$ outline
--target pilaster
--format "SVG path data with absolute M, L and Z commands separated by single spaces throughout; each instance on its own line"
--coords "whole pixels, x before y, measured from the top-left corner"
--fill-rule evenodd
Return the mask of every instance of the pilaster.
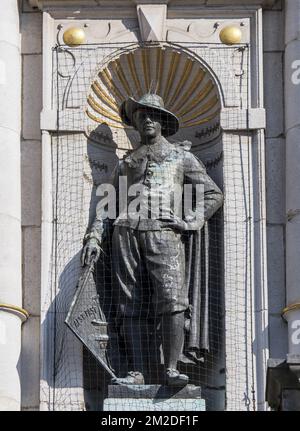
M 27 319 L 26 312 L 22 309 L 21 254 L 21 192 L 20 169 L 20 143 L 21 121 L 21 67 L 18 0 L 4 0 L 1 4 L 0 25 L 0 97 L 1 101 L 0 116 L 0 234 L 2 246 L 0 250 L 0 352 L 0 410 L 20 410 L 20 382 L 18 370 L 21 345 L 21 322 Z

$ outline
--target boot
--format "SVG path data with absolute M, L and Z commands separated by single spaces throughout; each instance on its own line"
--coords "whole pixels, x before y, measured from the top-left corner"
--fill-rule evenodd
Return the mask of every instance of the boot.
M 141 385 L 145 384 L 143 375 L 139 372 L 131 371 L 129 371 L 127 376 L 123 378 L 113 378 L 111 381 L 112 384 L 125 385 Z
M 184 386 L 188 383 L 189 379 L 189 378 L 187 375 L 179 373 L 179 371 L 175 369 L 168 368 L 166 371 L 166 384 L 169 386 Z
M 113 379 L 112 383 L 119 384 L 144 384 L 144 371 L 147 352 L 145 350 L 144 342 L 146 326 L 145 327 L 146 322 L 137 318 L 124 318 L 123 320 L 122 329 L 126 351 L 127 365 L 129 371 L 127 377 L 121 378 Z
M 188 383 L 189 379 L 187 375 L 179 373 L 177 369 L 177 364 L 184 342 L 184 312 L 178 312 L 180 313 L 166 314 L 162 316 L 162 343 L 166 372 L 165 379 L 167 385 L 174 386 L 184 386 Z

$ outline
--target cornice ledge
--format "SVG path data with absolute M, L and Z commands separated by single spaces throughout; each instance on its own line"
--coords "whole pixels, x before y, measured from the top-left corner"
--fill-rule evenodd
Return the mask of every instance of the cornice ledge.
M 30 5 L 38 8 L 41 10 L 53 9 L 51 10 L 73 7 L 104 7 L 112 6 L 116 7 L 120 6 L 125 7 L 135 7 L 139 4 L 167 4 L 177 6 L 187 6 L 200 5 L 206 7 L 223 6 L 238 6 L 242 7 L 245 6 L 245 1 L 237 0 L 163 0 L 28 0 Z M 263 8 L 270 9 L 277 3 L 277 0 L 247 0 L 247 6 L 262 6 Z

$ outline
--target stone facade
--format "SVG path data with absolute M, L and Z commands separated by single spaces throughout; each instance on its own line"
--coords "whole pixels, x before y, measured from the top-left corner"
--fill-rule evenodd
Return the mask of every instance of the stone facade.
M 40 382 L 45 364 L 44 352 L 41 342 L 41 303 L 45 304 L 44 297 L 47 280 L 45 276 L 49 270 L 49 240 L 52 219 L 51 210 L 51 168 L 49 142 L 49 131 L 55 130 L 55 117 L 51 116 L 51 103 L 49 99 L 49 82 L 52 78 L 49 68 L 49 51 L 55 43 L 53 24 L 44 8 L 49 7 L 56 22 L 66 19 L 62 9 L 56 9 L 52 1 L 23 0 L 19 9 L 21 40 L 13 41 L 19 56 L 21 70 L 15 81 L 20 83 L 19 94 L 5 96 L 8 100 L 11 96 L 21 104 L 22 112 L 19 122 L 8 133 L 16 134 L 21 129 L 20 154 L 11 154 L 10 163 L 20 164 L 13 181 L 20 176 L 21 190 L 14 193 L 16 202 L 12 203 L 12 223 L 14 232 L 20 231 L 20 235 L 14 234 L 14 244 L 19 243 L 16 266 L 21 270 L 15 272 L 16 297 L 4 294 L 0 298 L 0 302 L 11 303 L 21 306 L 30 313 L 30 318 L 22 325 L 21 353 L 19 363 L 21 394 L 12 405 L 3 400 L 4 408 L 31 410 L 47 409 L 47 403 L 40 404 Z M 289 1 L 231 1 L 227 14 L 229 18 L 235 7 L 239 9 L 239 15 L 245 4 L 262 4 L 262 26 L 257 28 L 258 46 L 263 43 L 262 67 L 257 63 L 257 87 L 263 88 L 259 103 L 251 108 L 266 108 L 266 129 L 260 126 L 253 142 L 254 159 L 260 167 L 256 172 L 261 181 L 257 185 L 253 179 L 253 190 L 262 189 L 261 200 L 266 204 L 266 214 L 262 204 L 251 230 L 257 244 L 254 248 L 258 262 L 253 271 L 262 280 L 267 280 L 267 286 L 259 280 L 255 285 L 261 285 L 254 314 L 258 332 L 265 332 L 261 339 L 253 341 L 258 359 L 255 381 L 264 380 L 268 356 L 272 358 L 285 358 L 289 350 L 288 324 L 282 318 L 282 310 L 292 302 L 298 302 L 295 295 L 289 296 L 286 291 L 286 272 L 290 258 L 286 251 L 287 208 L 285 204 L 287 175 L 286 156 L 286 131 L 291 136 L 289 142 L 293 142 L 293 130 L 299 127 L 298 121 L 291 121 L 286 129 L 287 124 L 284 87 L 285 71 L 285 38 L 285 23 Z M 192 12 L 185 9 L 184 2 L 177 0 L 162 2 L 167 3 L 171 15 L 181 12 L 187 20 Z M 204 17 L 206 8 L 215 7 L 216 17 L 219 7 L 228 1 L 197 1 L 196 9 L 201 7 Z M 229 113 L 225 119 L 225 110 L 223 128 L 227 127 L 228 145 L 226 150 L 229 157 L 234 140 L 229 137 L 233 127 L 229 123 L 233 117 Z M 263 410 L 268 408 L 264 401 L 264 383 L 258 383 L 256 408 Z M 4 323 L 18 333 L 19 317 L 9 315 L 10 320 L 6 322 L 8 312 L 0 311 Z M 144 3 L 127 1 L 116 2 L 129 10 L 129 16 L 136 20 L 134 3 Z M 229 355 L 227 366 L 230 372 L 229 379 L 234 380 L 238 371 L 233 367 L 236 358 Z M 110 14 L 109 2 L 103 1 L 103 11 L 97 10 L 98 14 Z M 97 1 L 81 0 L 92 9 L 97 7 Z M 288 178 L 289 184 L 296 180 L 297 166 L 294 166 L 293 176 Z M 240 401 L 231 405 L 230 409 L 242 409 Z M 66 6 L 74 4 L 79 8 L 78 1 L 63 1 Z M 40 114 L 43 109 L 43 137 L 41 131 Z M 219 402 L 219 408 L 224 407 L 223 392 Z M 75 396 L 80 400 L 75 407 L 80 410 L 81 394 Z M 0 397 L 3 378 L 0 370 Z M 250 345 L 245 347 L 248 353 L 252 350 Z M 244 147 L 249 147 L 244 135 Z M 257 117 L 254 121 L 254 131 L 258 122 Z M 288 43 L 293 43 L 292 34 Z M 89 18 L 88 8 L 85 18 Z M 0 337 L 0 357 L 2 347 Z M 14 113 L 13 119 L 20 114 Z M 2 45 L 4 40 L 0 32 Z M 298 36 L 300 25 L 298 21 Z
M 22 72 L 22 121 L 21 160 L 22 226 L 22 270 L 23 306 L 30 314 L 30 318 L 26 325 L 23 325 L 22 334 L 21 363 L 21 410 L 39 410 L 40 374 L 40 318 L 41 298 L 40 294 L 41 288 L 41 210 L 42 188 L 42 152 L 40 122 L 40 113 L 42 109 L 42 87 L 43 83 L 42 64 L 42 12 L 29 6 L 28 2 L 23 1 L 20 13 Z
M 1 188 L 0 235 L 4 245 L 1 249 L 1 266 L 0 270 L 1 284 L 1 301 L 2 307 L 0 313 L 1 338 L 0 343 L 0 366 L 1 370 L 0 399 L 1 410 L 9 409 L 16 410 L 20 407 L 20 384 L 18 372 L 20 365 L 19 359 L 21 344 L 21 322 L 27 317 L 22 308 L 21 243 L 21 191 L 20 168 L 21 94 L 21 64 L 19 26 L 19 14 L 17 2 L 4 1 L 2 5 L 6 13 L 1 14 L 0 47 L 0 90 L 1 100 L 7 103 L 1 103 L 0 137 L 1 157 Z
M 287 351 L 287 327 L 281 316 L 281 312 L 285 306 L 286 297 L 285 286 L 285 226 L 286 222 L 285 209 L 285 141 L 284 118 L 284 39 L 285 17 L 283 5 L 279 1 L 272 10 L 264 10 L 263 15 L 264 69 L 264 94 L 267 124 L 266 131 L 266 197 L 268 268 L 268 292 L 269 314 L 269 339 L 270 357 L 284 357 Z

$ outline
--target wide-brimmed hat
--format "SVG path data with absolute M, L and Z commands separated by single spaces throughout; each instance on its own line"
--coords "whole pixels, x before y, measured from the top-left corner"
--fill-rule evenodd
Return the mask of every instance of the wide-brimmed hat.
M 162 134 L 165 136 L 169 136 L 175 134 L 178 130 L 179 126 L 179 122 L 177 117 L 171 112 L 164 108 L 164 104 L 163 99 L 159 96 L 155 94 L 144 94 L 139 101 L 137 101 L 131 97 L 126 100 L 122 104 L 120 108 L 120 116 L 123 122 L 129 126 L 133 126 L 133 114 L 139 109 L 149 109 L 149 111 L 155 111 L 159 112 L 161 116 L 162 126 Z

